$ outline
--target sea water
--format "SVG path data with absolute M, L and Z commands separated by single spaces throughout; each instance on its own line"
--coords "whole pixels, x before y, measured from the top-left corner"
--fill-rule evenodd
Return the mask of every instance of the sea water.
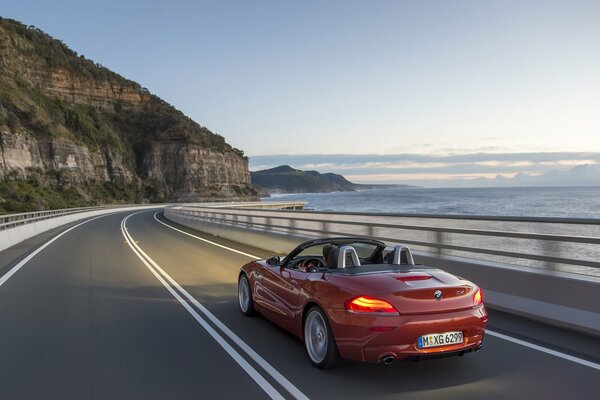
M 264 198 L 263 201 L 308 201 L 306 208 L 318 211 L 340 211 L 369 213 L 373 212 L 448 215 L 479 215 L 537 217 L 600 218 L 600 187 L 522 187 L 518 188 L 461 188 L 429 189 L 420 188 L 400 189 L 379 189 L 348 192 L 288 194 L 276 194 L 269 198 Z
M 400 224 L 409 223 L 430 226 L 531 233 L 594 237 L 600 237 L 600 187 L 542 187 L 528 188 L 512 188 L 382 189 L 351 192 L 288 194 L 277 194 L 262 201 L 306 201 L 306 209 L 318 211 L 401 214 L 406 217 L 392 219 Z M 455 235 L 445 239 L 456 245 L 512 251 L 527 254 L 536 254 L 593 261 L 600 260 L 600 246 L 595 244 L 544 242 L 486 237 L 469 235 Z M 597 219 L 597 223 L 587 224 L 543 223 L 517 223 L 509 221 L 479 221 L 455 219 L 451 220 L 427 219 L 427 215 L 537 217 Z M 578 265 L 550 264 L 546 262 L 469 253 L 470 257 L 479 257 L 488 260 L 588 275 L 600 276 L 600 267 L 591 267 Z M 410 231 L 410 239 L 428 241 L 427 233 Z M 449 255 L 464 255 L 459 252 L 449 251 Z M 419 215 L 418 219 L 408 216 L 412 214 Z

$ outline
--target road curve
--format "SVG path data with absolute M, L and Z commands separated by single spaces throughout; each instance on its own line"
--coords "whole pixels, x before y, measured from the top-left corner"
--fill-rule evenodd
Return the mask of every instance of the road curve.
M 64 234 L 33 257 L 0 286 L 0 399 L 42 398 L 47 399 L 130 399 L 243 398 L 378 399 L 402 397 L 408 399 L 521 399 L 593 398 L 598 395 L 600 345 L 592 338 L 536 324 L 499 313 L 491 313 L 490 326 L 493 331 L 559 352 L 551 354 L 497 337 L 487 336 L 483 351 L 462 357 L 416 362 L 401 362 L 390 366 L 352 363 L 330 370 L 317 370 L 309 364 L 300 341 L 260 317 L 246 318 L 237 309 L 236 285 L 239 267 L 253 256 L 265 257 L 265 251 L 193 232 L 196 238 L 170 228 L 156 220 L 155 211 L 116 213 L 89 221 Z M 0 280 L 42 244 L 70 227 L 66 226 L 34 238 L 0 253 Z M 158 219 L 185 232 L 191 231 L 164 220 L 159 214 Z M 220 246 L 198 239 L 208 239 Z

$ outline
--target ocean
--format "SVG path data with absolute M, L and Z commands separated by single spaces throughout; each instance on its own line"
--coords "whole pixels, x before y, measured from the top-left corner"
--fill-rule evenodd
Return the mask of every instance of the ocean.
M 318 211 L 330 211 L 398 213 L 448 215 L 482 215 L 536 217 L 600 218 L 600 187 L 522 187 L 518 188 L 455 188 L 433 189 L 416 188 L 406 189 L 379 189 L 348 192 L 288 194 L 275 194 L 262 201 L 308 201 L 306 208 Z
M 530 233 L 566 235 L 600 238 L 600 187 L 533 187 L 529 188 L 511 188 L 381 189 L 352 192 L 291 194 L 277 194 L 262 201 L 306 201 L 306 210 L 325 211 L 404 214 L 402 217 L 389 217 L 389 221 L 397 221 L 399 226 L 406 224 L 427 226 Z M 555 264 L 539 261 L 470 253 L 450 250 L 444 254 L 480 258 L 487 260 L 600 277 L 600 246 L 596 244 L 543 242 L 528 240 L 448 234 L 445 242 L 453 245 L 512 251 L 528 254 L 585 260 L 597 266 Z M 550 223 L 535 223 L 469 220 L 443 220 L 429 218 L 425 215 L 505 216 L 514 217 L 548 217 L 598 219 L 598 223 L 589 225 Z M 397 239 L 405 240 L 430 241 L 428 232 L 410 231 Z M 436 249 L 415 247 L 419 250 L 431 251 Z M 409 217 L 416 213 L 421 217 Z

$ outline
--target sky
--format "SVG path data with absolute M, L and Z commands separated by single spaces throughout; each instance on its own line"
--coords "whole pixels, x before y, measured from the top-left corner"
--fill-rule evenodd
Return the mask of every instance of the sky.
M 34 25 L 66 43 L 69 47 L 130 79 L 135 80 L 249 155 L 251 169 L 273 166 L 275 162 L 325 171 L 341 172 L 360 182 L 418 182 L 471 179 L 546 173 L 554 169 L 565 170 L 581 164 L 600 164 L 600 1 L 592 1 L 222 1 L 62 1 L 0 0 L 0 15 Z M 536 161 L 535 154 L 551 154 L 543 161 Z M 477 163 L 468 161 L 472 154 L 482 155 Z

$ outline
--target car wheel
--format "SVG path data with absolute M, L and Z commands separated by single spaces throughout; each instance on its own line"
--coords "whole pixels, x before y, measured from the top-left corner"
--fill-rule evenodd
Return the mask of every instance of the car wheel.
M 244 274 L 242 274 L 239 279 L 238 284 L 238 297 L 240 309 L 244 315 L 249 316 L 254 313 L 254 306 L 249 282 L 247 276 Z
M 329 325 L 326 315 L 319 307 L 315 306 L 309 310 L 306 316 L 304 324 L 304 341 L 308 356 L 313 365 L 319 368 L 328 368 L 334 366 L 338 363 L 339 359 L 336 343 Z

